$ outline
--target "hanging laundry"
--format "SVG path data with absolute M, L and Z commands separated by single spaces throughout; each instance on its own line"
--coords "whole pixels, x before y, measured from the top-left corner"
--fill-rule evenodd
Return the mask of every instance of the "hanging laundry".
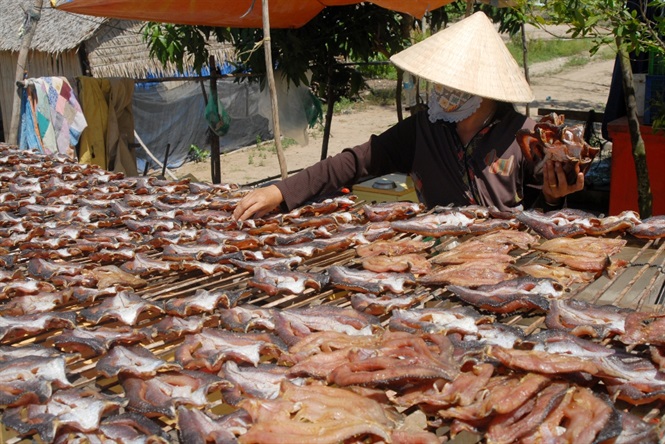
M 65 77 L 43 77 L 27 79 L 24 84 L 28 95 L 29 107 L 36 132 L 41 144 L 41 152 L 49 155 L 57 153 L 66 155 L 72 159 L 76 159 L 76 148 L 82 131 L 86 128 L 87 124 L 79 103 L 70 84 Z M 21 128 L 28 132 L 30 124 L 24 124 Z M 23 137 L 28 137 L 24 133 Z
M 107 160 L 106 137 L 108 126 L 109 112 L 108 99 L 110 94 L 111 84 L 108 79 L 102 79 L 84 76 L 77 77 L 79 94 L 82 109 L 85 117 L 88 123 L 88 127 L 83 132 L 81 136 L 79 148 L 79 163 L 94 164 L 106 169 L 108 167 Z
M 19 148 L 22 150 L 29 150 L 41 152 L 43 153 L 43 149 L 41 139 L 38 135 L 39 134 L 39 130 L 34 119 L 34 106 L 33 95 L 29 95 L 25 87 L 21 92 L 20 124 L 18 137 L 19 143 Z

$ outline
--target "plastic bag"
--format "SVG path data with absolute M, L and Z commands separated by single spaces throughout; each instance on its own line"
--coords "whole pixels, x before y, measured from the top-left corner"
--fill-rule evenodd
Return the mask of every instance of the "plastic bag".
M 225 135 L 229 130 L 231 118 L 222 104 L 221 100 L 213 100 L 212 95 L 210 95 L 205 110 L 205 118 L 209 126 L 214 133 L 220 137 Z
M 307 117 L 309 128 L 313 128 L 318 123 L 322 121 L 323 117 L 323 110 L 321 101 L 310 91 L 309 94 L 310 102 L 304 104 L 306 117 Z
M 301 146 L 308 146 L 307 128 L 313 126 L 322 119 L 323 114 L 321 102 L 314 96 L 306 85 L 302 84 L 298 86 L 289 83 L 284 75 L 278 69 L 275 73 L 276 88 L 281 132 L 283 136 L 294 139 Z M 269 89 L 264 87 L 259 103 L 259 113 L 267 119 L 272 129 L 272 103 Z

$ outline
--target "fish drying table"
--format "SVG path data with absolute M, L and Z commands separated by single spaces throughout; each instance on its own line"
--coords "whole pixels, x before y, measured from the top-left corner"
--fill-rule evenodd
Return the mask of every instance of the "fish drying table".
M 632 238 L 616 258 L 626 260 L 628 265 L 622 268 L 611 278 L 604 274 L 591 283 L 572 286 L 567 296 L 597 304 L 607 304 L 638 310 L 661 311 L 665 277 L 662 270 L 665 265 L 665 240 L 643 241 Z M 164 301 L 194 295 L 197 290 L 247 290 L 237 304 L 251 304 L 258 307 L 285 310 L 326 305 L 349 307 L 348 291 L 326 286 L 319 291 L 309 288 L 301 294 L 282 294 L 271 296 L 247 285 L 252 273 L 236 269 L 233 273 L 219 272 L 207 275 L 199 271 L 189 272 L 175 271 L 151 274 L 146 287 L 136 290 L 136 294 L 149 301 Z M 123 390 L 116 378 L 106 378 L 95 371 L 99 356 L 92 355 L 72 358 L 67 364 L 67 373 L 74 387 L 93 386 L 105 392 L 122 394 Z M 315 273 L 322 272 L 335 265 L 358 267 L 358 261 L 354 247 L 321 254 L 304 260 L 297 270 Z M 451 307 L 461 304 L 445 287 L 435 288 L 419 286 L 408 289 L 407 294 L 418 293 L 425 294 L 414 308 Z M 501 323 L 519 326 L 528 334 L 545 328 L 543 315 L 524 313 L 498 318 Z M 142 344 L 165 362 L 173 360 L 175 348 L 183 342 L 183 337 L 164 337 Z M 17 346 L 42 344 L 52 348 L 52 340 L 61 331 L 57 329 L 32 335 L 5 338 L 0 344 Z M 649 420 L 662 420 L 661 404 L 653 403 L 631 409 Z M 220 414 L 231 411 L 218 393 L 209 394 L 207 410 Z M 165 316 L 148 312 L 141 315 L 135 327 L 144 328 L 152 326 Z M 176 424 L 174 419 L 162 417 L 153 419 L 177 442 Z M 57 311 L 79 313 L 93 304 L 73 301 L 58 307 Z M 12 430 L 4 429 L 0 440 L 9 444 L 32 442 L 32 437 L 17 438 Z M 530 249 L 519 256 L 516 263 L 524 264 L 540 260 L 539 252 Z M 450 242 L 457 240 L 466 241 L 468 237 L 441 237 L 431 253 L 439 252 Z M 423 239 L 419 236 L 398 233 L 392 239 Z M 85 256 L 73 259 L 72 263 L 90 265 L 91 261 Z M 7 248 L 9 255 L 21 256 L 20 248 Z M 109 327 L 122 326 L 118 321 L 106 321 L 100 324 Z M 25 271 L 26 261 L 21 259 L 14 267 Z M 359 213 L 362 206 L 359 202 L 348 211 Z M 389 314 L 380 317 L 382 325 L 387 326 Z M 89 322 L 82 321 L 77 324 L 81 327 L 92 326 Z M 158 258 L 159 251 L 155 249 L 147 253 Z M 209 318 L 206 325 L 215 325 L 216 319 Z M 7 182 L 3 181 L 1 192 L 6 192 Z M 66 180 L 65 173 L 60 178 Z
M 573 288 L 571 297 L 582 299 L 593 302 L 637 309 L 654 308 L 660 311 L 663 307 L 657 303 L 662 296 L 662 286 L 665 278 L 661 270 L 665 263 L 665 242 L 648 241 L 643 243 L 636 242 L 625 247 L 621 254 L 622 258 L 630 261 L 631 265 L 620 269 L 618 275 L 611 279 L 604 275 L 590 284 Z M 162 276 L 151 282 L 150 286 L 136 292 L 152 300 L 161 300 L 173 297 L 192 295 L 198 289 L 238 288 L 245 286 L 250 275 L 247 271 L 233 275 L 205 276 L 194 275 L 183 279 L 183 275 Z M 278 296 L 254 295 L 243 302 L 263 307 L 286 309 L 308 307 L 323 304 L 349 306 L 347 291 L 328 290 L 321 292 L 307 290 L 303 295 L 282 295 Z M 96 358 L 70 364 L 68 368 L 72 377 L 78 377 L 75 386 L 95 385 L 100 388 L 112 392 L 122 393 L 117 380 L 100 377 L 95 371 Z M 302 267 L 311 270 L 322 270 L 331 265 L 343 265 L 354 261 L 356 254 L 351 250 L 343 252 L 329 253 L 306 261 Z M 450 293 L 442 289 L 435 289 L 423 300 L 418 307 L 451 307 L 459 304 Z M 522 327 L 527 334 L 543 328 L 543 316 L 529 316 L 517 315 L 503 318 L 501 322 Z M 145 347 L 163 359 L 168 360 L 173 358 L 173 349 L 183 341 L 177 339 L 170 341 L 157 341 Z M 209 409 L 219 414 L 230 411 L 219 396 L 209 396 L 211 402 Z M 45 342 L 51 334 L 41 334 L 33 337 L 22 338 L 21 343 L 37 344 Z M 163 428 L 173 436 L 175 429 L 174 421 L 166 418 L 160 418 Z M 477 442 L 477 437 L 463 433 L 450 442 Z M 653 418 L 664 414 L 659 408 L 651 407 L 640 414 Z M 5 428 L 6 443 L 11 444 L 32 442 L 10 437 L 14 434 Z M 146 327 L 157 322 L 157 318 L 143 317 L 139 325 Z M 526 263 L 535 259 L 533 252 L 520 257 L 520 263 Z

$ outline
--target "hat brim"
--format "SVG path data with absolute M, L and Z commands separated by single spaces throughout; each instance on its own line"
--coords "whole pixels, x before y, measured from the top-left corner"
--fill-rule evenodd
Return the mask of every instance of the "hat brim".
M 534 100 L 534 95 L 521 69 L 504 43 L 501 37 L 485 14 L 481 12 L 477 12 L 418 43 L 394 55 L 390 59 L 396 66 L 426 80 L 486 98 L 513 103 L 528 103 Z

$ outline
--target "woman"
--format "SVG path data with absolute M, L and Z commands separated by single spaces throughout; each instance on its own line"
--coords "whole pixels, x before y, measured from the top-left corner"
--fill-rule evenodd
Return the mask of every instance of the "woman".
M 530 203 L 526 198 L 530 190 L 541 190 L 538 199 L 544 208 L 559 208 L 565 196 L 584 187 L 584 176 L 578 171 L 576 183 L 569 185 L 560 164 L 548 162 L 540 179 L 534 175 L 534 166 L 525 159 L 514 137 L 520 128 L 533 129 L 535 122 L 516 111 L 513 104 L 533 101 L 533 94 L 519 67 L 485 14 L 478 12 L 390 58 L 400 68 L 435 84 L 428 101 L 428 109 L 408 118 L 367 142 L 324 160 L 276 184 L 252 191 L 240 201 L 233 215 L 238 220 L 244 220 L 255 215 L 261 217 L 279 205 L 288 210 L 295 208 L 315 196 L 327 194 L 358 182 L 362 178 L 397 172 L 410 174 L 420 199 L 426 206 L 478 204 L 502 209 L 521 208 Z

